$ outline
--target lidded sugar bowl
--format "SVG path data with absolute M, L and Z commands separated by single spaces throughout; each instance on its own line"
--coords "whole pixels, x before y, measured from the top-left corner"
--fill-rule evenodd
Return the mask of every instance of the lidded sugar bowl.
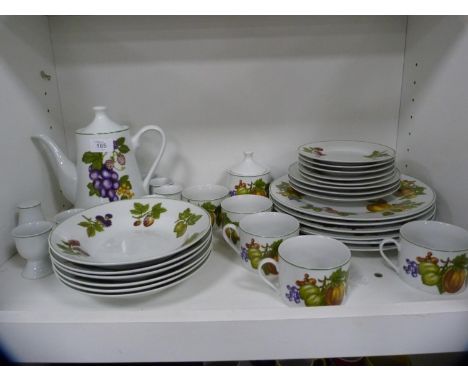
M 269 169 L 258 163 L 253 158 L 254 153 L 251 151 L 244 151 L 244 160 L 228 170 L 229 175 L 227 185 L 230 196 L 238 195 L 251 194 L 264 196 L 268 196 L 268 188 L 272 178 Z

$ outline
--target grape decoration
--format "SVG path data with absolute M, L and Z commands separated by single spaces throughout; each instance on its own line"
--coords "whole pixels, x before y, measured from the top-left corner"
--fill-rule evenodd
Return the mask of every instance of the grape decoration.
M 416 262 L 408 259 L 406 259 L 406 265 L 403 266 L 404 271 L 408 274 L 411 274 L 412 277 L 417 277 L 418 273 L 418 266 Z
M 125 170 L 126 159 L 124 154 L 128 153 L 130 149 L 125 143 L 125 138 L 121 137 L 113 141 L 113 150 L 109 158 L 105 160 L 105 153 L 101 152 L 94 152 L 88 151 L 83 154 L 82 160 L 84 164 L 89 164 L 88 170 L 88 174 L 90 181 L 87 185 L 89 192 L 89 196 L 95 196 L 108 199 L 109 202 L 120 200 L 131 199 L 134 195 L 128 175 L 120 177 L 119 172 Z
M 113 215 L 109 213 L 103 216 L 101 215 L 96 215 L 94 219 L 87 217 L 83 215 L 84 221 L 79 222 L 78 225 L 82 227 L 86 228 L 87 236 L 89 237 L 93 237 L 99 232 L 103 232 L 105 228 L 112 226 L 112 221 Z M 78 244 L 79 247 L 79 241 Z
M 264 182 L 261 178 L 253 182 L 247 183 L 240 179 L 238 184 L 234 186 L 234 190 L 230 190 L 229 193 L 230 196 L 241 195 L 246 195 L 246 194 L 263 196 L 268 197 L 268 190 L 269 184 Z
M 292 302 L 293 301 L 297 304 L 299 304 L 301 299 L 300 300 L 299 289 L 295 286 L 293 286 L 287 285 L 287 289 L 288 291 L 285 295 L 288 300 Z

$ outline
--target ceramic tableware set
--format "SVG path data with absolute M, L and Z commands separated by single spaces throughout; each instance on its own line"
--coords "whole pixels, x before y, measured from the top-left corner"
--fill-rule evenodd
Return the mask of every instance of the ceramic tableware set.
M 49 239 L 50 256 L 56 276 L 65 285 L 79 292 L 95 296 L 122 297 L 138 296 L 156 293 L 185 281 L 203 267 L 211 254 L 212 240 L 210 217 L 204 209 L 182 201 L 167 199 L 132 199 L 102 205 L 91 208 L 69 218 L 55 228 L 51 233 Z
M 17 205 L 18 217 L 18 225 L 12 230 L 11 234 L 14 240 L 19 255 L 26 260 L 26 262 L 22 271 L 22 276 L 26 279 L 32 280 L 42 278 L 52 273 L 51 261 L 48 257 L 48 248 L 47 239 L 54 224 L 45 220 L 41 207 L 41 202 L 34 200 L 21 202 Z
M 391 148 L 373 143 L 349 141 L 325 141 L 305 144 L 298 148 L 298 161 L 290 166 L 288 174 L 273 181 L 270 186 L 270 195 L 276 211 L 289 214 L 297 218 L 301 225 L 301 233 L 324 235 L 340 240 L 353 251 L 370 252 L 378 251 L 380 242 L 387 238 L 399 239 L 401 226 L 410 221 L 417 220 L 429 220 L 434 218 L 436 206 L 436 196 L 431 188 L 416 178 L 401 174 L 395 166 L 395 152 Z M 390 242 L 387 248 L 396 248 L 394 243 Z

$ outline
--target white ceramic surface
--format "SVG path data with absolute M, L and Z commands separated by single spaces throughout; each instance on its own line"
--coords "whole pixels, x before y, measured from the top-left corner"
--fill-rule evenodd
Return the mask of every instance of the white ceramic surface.
M 173 181 L 170 179 L 166 177 L 152 177 L 149 183 L 149 193 L 152 194 L 153 194 L 155 189 L 164 185 L 169 185 L 173 184 Z
M 151 272 L 136 278 L 123 280 L 103 278 L 99 279 L 95 279 L 81 275 L 77 275 L 68 271 L 60 266 L 60 263 L 52 261 L 54 270 L 60 278 L 78 286 L 90 287 L 107 291 L 115 289 L 121 289 L 146 286 L 158 282 L 164 281 L 171 279 L 175 276 L 182 275 L 186 271 L 194 268 L 205 260 L 205 259 L 211 251 L 211 243 L 208 243 L 203 249 L 186 259 L 175 267 L 156 272 L 157 273 Z
M 167 199 L 138 199 L 115 202 L 91 208 L 78 215 L 73 216 L 55 228 L 51 234 L 49 241 L 53 250 L 59 257 L 72 263 L 104 267 L 127 268 L 129 264 L 135 265 L 163 258 L 181 252 L 202 238 L 211 228 L 209 216 L 204 209 L 185 202 Z
M 115 269 L 110 270 L 96 266 L 91 266 L 74 263 L 64 260 L 59 256 L 50 248 L 49 253 L 53 262 L 60 264 L 60 267 L 74 274 L 97 279 L 103 278 L 108 279 L 122 280 L 142 277 L 142 275 L 153 274 L 165 269 L 176 266 L 187 258 L 197 253 L 210 243 L 212 239 L 211 231 L 208 231 L 202 239 L 186 249 L 166 258 L 160 259 L 139 265 L 131 265 L 127 268 L 117 270 Z
M 53 220 L 57 225 L 60 224 L 66 220 L 70 217 L 75 215 L 84 211 L 84 209 L 78 208 L 73 208 L 75 209 L 70 209 L 63 211 L 59 213 L 54 216 Z
M 262 212 L 249 215 L 240 220 L 239 227 L 233 224 L 228 224 L 223 227 L 223 238 L 239 257 L 241 264 L 250 271 L 255 271 L 259 263 L 262 259 L 267 257 L 277 259 L 278 255 L 277 248 L 284 240 L 299 234 L 299 222 L 293 217 L 286 214 L 275 212 Z M 239 238 L 238 242 L 234 245 L 232 238 L 232 232 L 233 230 Z M 270 267 L 270 270 L 264 271 L 269 274 L 272 273 L 276 274 L 276 270 Z M 229 230 L 232 230 L 228 236 Z
M 27 279 L 37 279 L 42 278 L 52 273 L 51 263 L 48 254 L 48 236 L 54 225 L 50 222 L 44 221 L 35 221 L 22 224 L 13 229 L 11 233 L 14 239 L 16 247 L 20 256 L 24 258 L 26 262 L 22 272 L 22 276 Z
M 395 158 L 390 158 L 389 160 L 376 163 L 370 163 L 372 162 L 364 163 L 356 163 L 352 164 L 346 163 L 328 163 L 320 161 L 306 157 L 299 153 L 298 156 L 298 160 L 303 163 L 312 165 L 315 167 L 319 168 L 335 170 L 356 171 L 360 171 L 363 169 L 372 169 L 384 167 L 390 164 L 395 162 Z
M 345 175 L 341 174 L 329 174 L 321 173 L 313 171 L 299 163 L 298 166 L 300 173 L 305 177 L 310 180 L 319 180 L 326 181 L 334 183 L 356 183 L 368 181 L 382 181 L 391 178 L 395 175 L 395 170 L 394 166 L 391 166 L 385 170 L 370 174 Z
M 230 223 L 238 224 L 245 216 L 256 213 L 271 211 L 272 207 L 272 201 L 267 197 L 255 195 L 237 195 L 232 197 L 227 198 L 222 201 L 221 205 L 223 217 L 223 225 Z
M 182 281 L 188 276 L 203 266 L 208 259 L 211 253 L 211 248 L 197 264 L 166 279 L 157 281 L 141 286 L 137 286 L 125 288 L 106 288 L 106 289 L 94 287 L 87 287 L 65 279 L 60 275 L 56 273 L 57 278 L 64 284 L 76 290 L 105 296 L 125 296 L 149 292 L 154 293 L 158 291 L 160 287 L 166 287 L 173 286 Z
M 392 194 L 397 191 L 400 187 L 400 182 L 397 182 L 394 184 L 378 190 L 372 190 L 376 192 L 364 193 L 339 193 L 323 191 L 318 192 L 314 191 L 309 187 L 305 187 L 290 179 L 289 182 L 292 188 L 301 193 L 310 197 L 318 199 L 327 201 L 340 202 L 355 202 L 373 200 L 384 198 Z
M 434 214 L 436 210 L 435 204 L 431 205 L 420 213 L 413 215 L 380 221 L 375 221 L 371 220 L 365 221 L 358 221 L 334 219 L 330 219 L 319 217 L 313 215 L 302 213 L 279 204 L 275 202 L 274 205 L 274 209 L 291 215 L 296 217 L 300 222 L 313 223 L 327 226 L 344 228 L 348 227 L 350 230 L 359 229 L 371 230 L 376 232 L 391 230 L 395 227 L 399 229 L 401 225 L 411 220 L 426 220 L 430 216 Z
M 334 164 L 339 163 L 346 163 L 350 164 L 361 163 L 371 163 L 384 162 L 395 157 L 395 150 L 387 146 L 370 142 L 346 140 L 337 140 L 333 141 L 321 141 L 311 142 L 303 145 L 298 148 L 298 153 L 304 156 L 321 162 Z
M 36 200 L 30 200 L 28 201 L 23 201 L 17 205 L 18 217 L 18 225 L 30 222 L 41 221 L 45 220 L 41 207 L 41 202 Z
M 270 196 L 275 203 L 289 208 L 307 215 L 321 217 L 334 220 L 349 220 L 355 222 L 376 222 L 411 216 L 426 210 L 435 203 L 435 194 L 429 186 L 414 178 L 406 175 L 402 175 L 402 187 L 398 191 L 382 200 L 354 202 L 325 202 L 302 194 L 292 189 L 287 175 L 275 180 L 270 186 Z
M 65 197 L 78 208 L 87 208 L 108 202 L 139 197 L 148 193 L 148 185 L 163 154 L 166 144 L 166 138 L 162 129 L 157 126 L 151 125 L 143 127 L 132 137 L 127 126 L 122 126 L 112 121 L 106 114 L 106 107 L 96 105 L 94 120 L 87 127 L 79 129 L 75 132 L 77 160 L 76 165 L 68 159 L 51 138 L 41 135 L 32 137 L 39 140 L 45 145 L 49 158 L 52 163 Z M 142 178 L 134 152 L 139 147 L 142 135 L 149 131 L 156 132 L 161 138 L 161 147 L 145 178 Z
M 348 247 L 339 241 L 325 236 L 313 235 L 292 237 L 282 242 L 278 249 L 279 255 L 278 261 L 268 258 L 261 261 L 258 267 L 258 274 L 272 289 L 279 293 L 284 302 L 290 306 L 312 306 L 339 305 L 344 301 L 347 287 L 348 271 L 351 258 L 351 253 Z M 279 274 L 278 285 L 267 279 L 262 269 L 267 263 L 277 268 Z
M 175 184 L 168 184 L 153 188 L 152 193 L 151 195 L 145 195 L 145 198 L 164 198 L 176 200 L 181 200 L 182 198 L 182 192 L 183 188 L 181 185 Z
M 227 186 L 231 196 L 238 195 L 252 194 L 266 196 L 268 195 L 268 187 L 272 179 L 269 169 L 258 163 L 253 158 L 253 152 L 249 151 L 244 151 L 244 160 L 228 170 L 228 175 Z
M 384 187 L 392 185 L 400 181 L 400 173 L 397 168 L 393 177 L 383 181 L 371 184 L 363 184 L 351 185 L 345 184 L 341 185 L 329 184 L 320 183 L 316 181 L 313 181 L 303 176 L 299 171 L 297 163 L 293 163 L 288 170 L 288 175 L 290 179 L 306 186 L 315 188 L 317 192 L 318 191 L 323 190 L 331 192 L 366 192 L 372 192 L 376 189 L 380 189 Z
M 393 169 L 395 165 L 392 161 L 384 166 L 380 166 L 376 168 L 371 168 L 357 169 L 353 168 L 350 170 L 347 168 L 331 169 L 320 167 L 305 161 L 301 161 L 299 158 L 299 163 L 303 169 L 307 170 L 313 173 L 316 173 L 324 175 L 337 176 L 342 176 L 348 178 L 357 177 L 368 174 L 378 174 Z
M 466 286 L 468 270 L 468 231 L 460 227 L 437 221 L 413 221 L 402 226 L 400 230 L 400 242 L 391 239 L 383 240 L 380 245 L 380 253 L 384 259 L 403 281 L 412 286 L 426 292 L 438 295 L 455 294 L 463 292 Z M 394 243 L 398 249 L 397 263 L 395 265 L 384 253 L 383 246 L 387 243 Z

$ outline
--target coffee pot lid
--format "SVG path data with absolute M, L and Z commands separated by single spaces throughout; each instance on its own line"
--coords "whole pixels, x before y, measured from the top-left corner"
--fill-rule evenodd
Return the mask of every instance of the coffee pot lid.
M 269 169 L 256 162 L 253 158 L 253 151 L 244 151 L 244 160 L 227 171 L 231 174 L 238 176 L 260 176 L 269 173 Z
M 112 133 L 122 131 L 127 129 L 127 127 L 118 124 L 109 118 L 106 113 L 107 107 L 103 106 L 96 106 L 92 108 L 94 109 L 95 115 L 94 120 L 87 126 L 76 131 L 77 134 L 95 134 Z

